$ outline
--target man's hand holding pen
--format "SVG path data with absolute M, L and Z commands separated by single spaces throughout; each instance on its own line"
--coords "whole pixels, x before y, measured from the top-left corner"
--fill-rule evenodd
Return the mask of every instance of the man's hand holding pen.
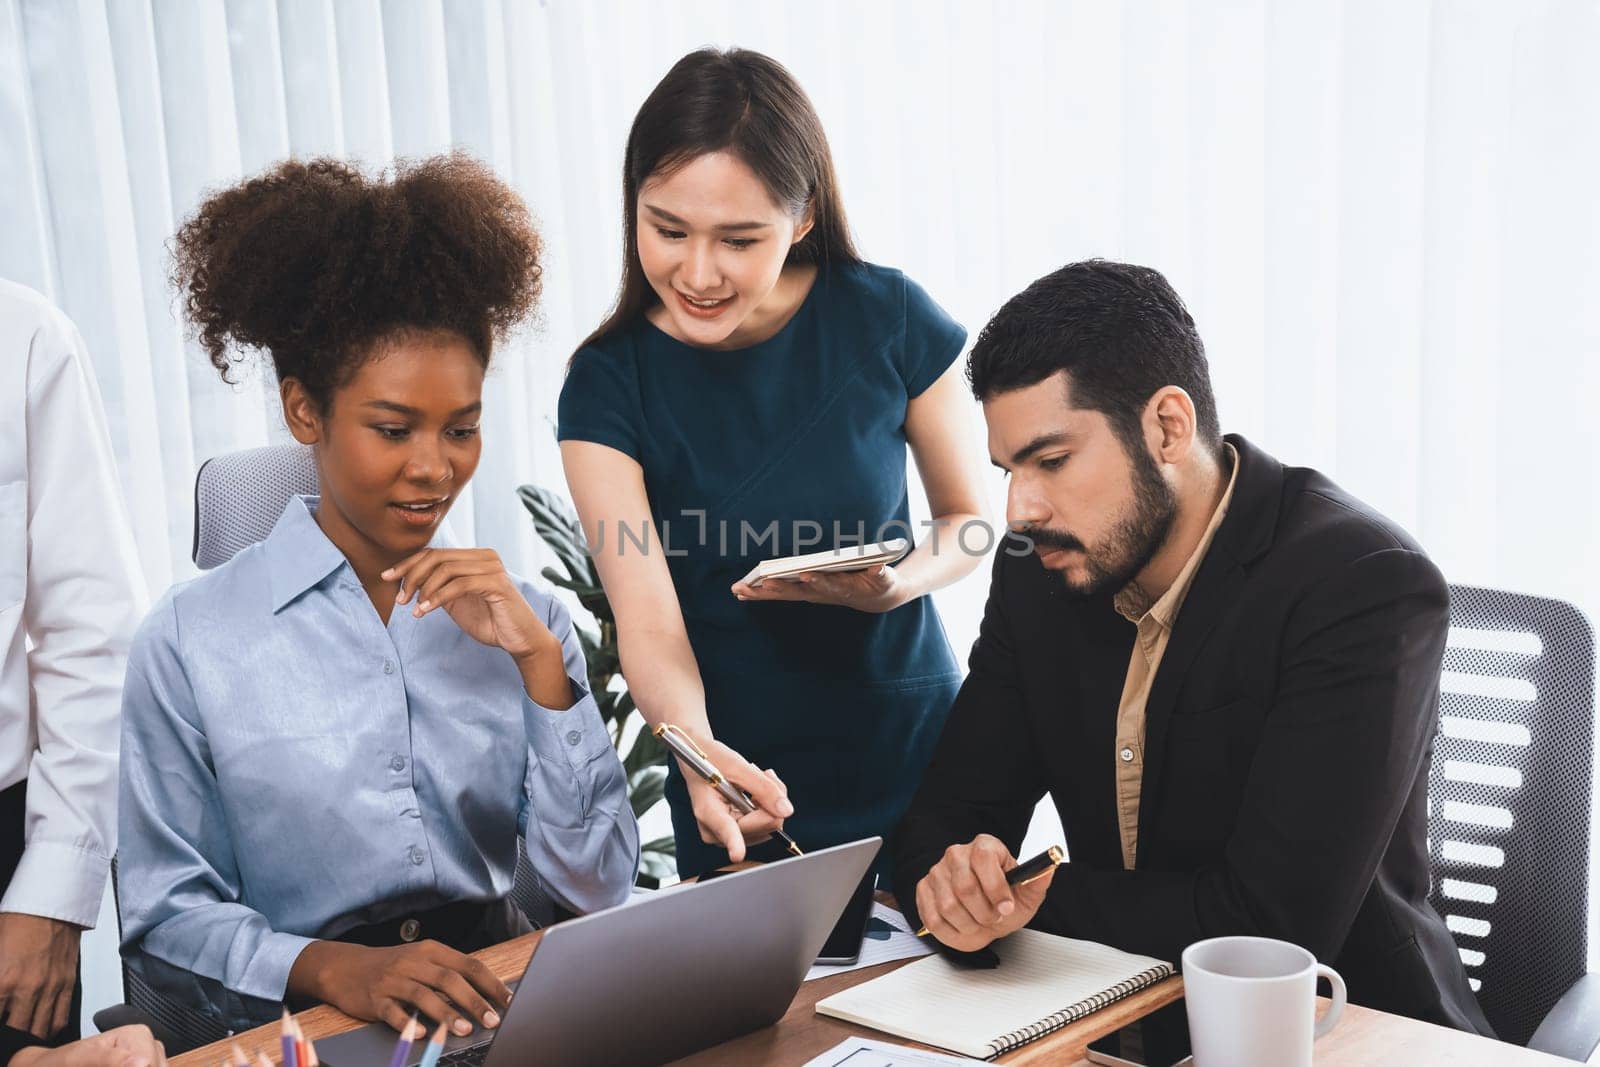
M 981 834 L 966 844 L 952 845 L 915 888 L 916 909 L 925 929 L 942 943 L 955 950 L 973 953 L 1027 925 L 1041 906 L 1051 884 L 1059 854 L 1052 851 L 1052 860 L 1042 873 L 1018 884 L 1010 884 L 1007 874 L 1019 865 L 1003 842 L 991 835 Z

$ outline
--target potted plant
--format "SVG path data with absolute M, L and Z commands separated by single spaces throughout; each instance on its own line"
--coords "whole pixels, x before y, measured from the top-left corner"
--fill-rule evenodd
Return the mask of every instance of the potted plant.
M 519 486 L 518 496 L 532 518 L 537 533 L 561 563 L 564 572 L 546 566 L 541 573 L 550 583 L 573 592 L 594 623 L 593 628 L 573 620 L 587 661 L 588 683 L 626 772 L 631 806 L 638 819 L 662 800 L 667 772 L 667 751 L 645 726 L 621 675 L 614 617 L 576 516 L 563 499 L 538 486 Z M 663 879 L 676 874 L 674 839 L 670 835 L 642 843 L 638 885 L 658 888 Z

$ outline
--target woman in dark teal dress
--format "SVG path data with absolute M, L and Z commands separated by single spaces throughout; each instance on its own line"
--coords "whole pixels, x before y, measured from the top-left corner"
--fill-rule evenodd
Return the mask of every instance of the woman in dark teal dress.
M 668 784 L 680 875 L 686 877 L 742 857 L 780 825 L 807 850 L 892 831 L 916 787 L 962 677 L 928 593 L 970 572 L 992 541 L 982 519 L 978 455 L 956 362 L 966 332 L 901 272 L 861 261 L 849 236 L 825 137 L 805 94 L 781 66 L 756 52 L 703 50 L 683 58 L 645 101 L 631 129 L 624 168 L 625 258 L 619 306 L 574 356 L 560 402 L 559 434 L 567 477 L 617 619 L 622 668 L 638 707 L 652 725 L 669 721 L 690 734 L 725 775 L 751 793 L 760 808 L 740 819 L 710 787 L 672 766 Z M 747 586 L 740 579 L 761 560 L 896 537 L 911 539 L 915 549 L 895 566 Z M 934 522 L 912 529 L 906 488 L 908 445 L 926 491 Z

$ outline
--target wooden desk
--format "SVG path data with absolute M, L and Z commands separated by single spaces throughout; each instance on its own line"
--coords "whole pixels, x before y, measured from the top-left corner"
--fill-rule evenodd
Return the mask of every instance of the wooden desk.
M 1573 1067 L 1573 1061 L 1447 1028 L 1348 1004 L 1340 1021 L 1330 1033 L 1314 1045 L 1316 1067 L 1356 1067 L 1360 1065 L 1392 1065 L 1396 1067 Z
M 788 1011 L 776 1024 L 674 1062 L 674 1067 L 745 1067 L 752 1064 L 801 1065 L 853 1035 L 911 1045 L 899 1038 L 815 1013 L 814 1006 L 819 1000 L 915 961 L 904 960 L 803 983 Z M 1182 979 L 1173 977 L 999 1058 L 996 1063 L 1034 1067 L 1080 1063 L 1086 1044 L 1182 996 Z
M 1367 1067 L 1375 1064 L 1420 1067 L 1572 1067 L 1570 1061 L 1424 1023 L 1351 1005 L 1334 1031 L 1315 1045 L 1317 1067 Z M 888 1036 L 814 1013 L 816 1001 L 910 962 L 899 961 L 802 984 L 788 1011 L 778 1023 L 676 1062 L 681 1067 L 707 1067 L 802 1064 L 851 1035 L 869 1035 L 888 1041 Z M 997 1060 L 1006 1065 L 1084 1065 L 1083 1049 L 1092 1040 L 1181 997 L 1182 979 L 1173 977 Z M 536 932 L 476 953 L 503 980 L 519 979 L 541 934 Z M 296 1016 L 310 1039 L 323 1039 L 363 1024 L 330 1007 L 321 1005 Z M 234 1038 L 253 1060 L 258 1049 L 277 1062 L 279 1027 L 274 1023 Z M 174 1058 L 171 1067 L 214 1067 L 228 1052 L 226 1040 Z

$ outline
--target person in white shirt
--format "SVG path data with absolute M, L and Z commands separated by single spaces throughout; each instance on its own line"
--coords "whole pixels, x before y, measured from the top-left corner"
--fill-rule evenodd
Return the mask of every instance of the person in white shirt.
M 115 844 L 120 697 L 128 649 L 148 602 L 121 496 L 100 396 L 82 338 L 68 319 L 37 292 L 0 280 L 0 1065 L 28 1045 L 56 1045 L 77 1037 L 79 938 L 96 920 Z M 15 1062 L 34 1062 L 33 1052 Z

